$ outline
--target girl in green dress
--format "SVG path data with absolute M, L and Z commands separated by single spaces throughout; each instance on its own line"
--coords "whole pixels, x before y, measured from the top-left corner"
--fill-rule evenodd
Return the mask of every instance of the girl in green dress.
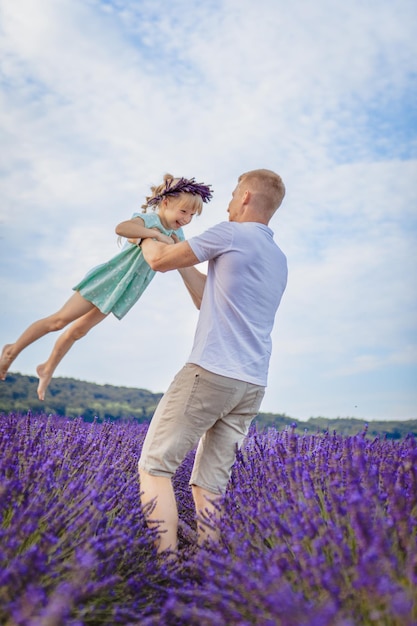
M 106 318 L 109 313 L 113 313 L 118 319 L 122 319 L 140 297 L 153 278 L 155 273 L 145 261 L 140 248 L 141 240 L 150 237 L 159 241 L 172 244 L 185 239 L 181 228 L 190 223 L 194 215 L 201 213 L 203 204 L 211 199 L 212 193 L 210 186 L 200 183 L 196 183 L 194 179 L 176 178 L 166 173 L 162 185 L 151 187 L 151 194 L 142 206 L 142 213 L 134 213 L 131 219 L 139 229 L 138 239 L 128 240 L 120 252 L 107 262 L 94 268 L 73 288 L 75 292 L 60 310 L 49 316 L 36 321 L 25 330 L 15 343 L 5 345 L 0 358 L 0 379 L 4 380 L 11 364 L 21 351 L 36 340 L 50 332 L 60 330 L 70 324 L 69 328 L 58 338 L 47 361 L 36 368 L 39 379 L 38 394 L 39 400 L 44 400 L 46 390 L 58 364 L 76 341 L 87 334 L 90 329 Z M 116 227 L 116 234 L 120 228 L 127 223 L 123 222 Z M 150 213 L 146 212 L 149 207 L 153 209 Z

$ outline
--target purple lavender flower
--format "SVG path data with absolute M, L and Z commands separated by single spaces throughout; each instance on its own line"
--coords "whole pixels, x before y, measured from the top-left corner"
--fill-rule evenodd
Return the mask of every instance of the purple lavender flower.
M 189 454 L 172 479 L 180 511 L 180 551 L 177 563 L 157 557 L 154 545 L 155 531 L 148 529 L 140 503 L 137 461 L 148 426 L 134 423 L 89 423 L 52 416 L 11 414 L 0 416 L 0 622 L 19 625 L 60 624 L 75 626 L 104 623 L 149 626 L 235 626 L 259 625 L 352 626 L 361 623 L 409 626 L 416 623 L 417 536 L 417 444 L 412 436 L 400 441 L 369 439 L 365 433 L 350 438 L 331 433 L 298 435 L 293 427 L 280 432 L 272 428 L 262 433 L 252 428 L 236 460 L 228 490 L 221 502 L 220 541 L 196 550 L 196 524 L 189 481 L 194 452 Z

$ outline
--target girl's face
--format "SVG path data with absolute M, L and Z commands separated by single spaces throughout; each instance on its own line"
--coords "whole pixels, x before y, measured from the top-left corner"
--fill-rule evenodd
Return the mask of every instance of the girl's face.
M 190 223 L 193 217 L 196 213 L 195 205 L 186 198 L 176 197 L 172 197 L 170 198 L 165 198 L 160 205 L 158 214 L 164 227 L 168 229 L 176 230 Z

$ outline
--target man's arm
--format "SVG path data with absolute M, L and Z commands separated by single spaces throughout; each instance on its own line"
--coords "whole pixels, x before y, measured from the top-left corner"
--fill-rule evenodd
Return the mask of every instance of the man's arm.
M 197 309 L 200 309 L 205 285 L 206 283 L 207 276 L 198 270 L 194 267 L 186 267 L 178 270 L 191 297 Z
M 159 242 L 152 239 L 144 239 L 141 244 L 142 252 L 145 259 L 152 269 L 156 271 L 163 272 L 176 269 L 188 268 L 197 264 L 200 262 L 194 253 L 187 241 L 185 241 L 172 245 Z
M 199 263 L 199 259 L 195 255 L 187 241 L 181 242 L 174 245 L 169 245 L 158 242 L 151 239 L 144 239 L 141 244 L 142 252 L 145 259 L 152 269 L 156 271 L 164 272 L 175 269 L 178 269 L 196 307 L 200 309 L 201 302 L 207 277 L 193 266 Z

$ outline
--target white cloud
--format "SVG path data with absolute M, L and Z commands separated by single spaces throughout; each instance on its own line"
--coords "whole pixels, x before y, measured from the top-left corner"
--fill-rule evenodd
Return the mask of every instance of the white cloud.
M 213 183 L 215 199 L 187 229 L 188 237 L 222 219 L 236 178 L 244 170 L 267 166 L 283 174 L 288 195 L 272 226 L 289 259 L 290 279 L 273 336 L 275 345 L 265 409 L 300 415 L 344 413 L 352 379 L 358 372 L 367 377 L 389 367 L 396 381 L 398 368 L 407 367 L 407 376 L 414 379 L 416 230 L 415 217 L 417 160 L 404 160 L 417 153 L 410 94 L 415 94 L 415 10 L 413 1 L 338 4 L 328 0 L 291 2 L 235 0 L 205 2 L 197 6 L 187 0 L 157 1 L 5 0 L 1 1 L 1 56 L 0 127 L 2 136 L 1 189 L 2 338 L 8 342 L 30 322 L 62 304 L 86 270 L 117 252 L 114 227 L 138 208 L 152 183 L 158 182 L 165 170 Z M 57 373 L 97 381 L 163 390 L 190 350 L 196 315 L 176 275 L 158 276 L 144 298 L 122 323 L 108 319 L 66 357 Z M 368 413 L 391 416 L 398 405 L 404 418 L 416 415 L 416 399 L 397 384 L 387 401 L 387 386 L 373 378 L 366 393 Z M 15 368 L 30 374 L 55 340 L 51 336 L 21 354 Z M 296 386 L 302 383 L 305 393 L 304 403 Z

